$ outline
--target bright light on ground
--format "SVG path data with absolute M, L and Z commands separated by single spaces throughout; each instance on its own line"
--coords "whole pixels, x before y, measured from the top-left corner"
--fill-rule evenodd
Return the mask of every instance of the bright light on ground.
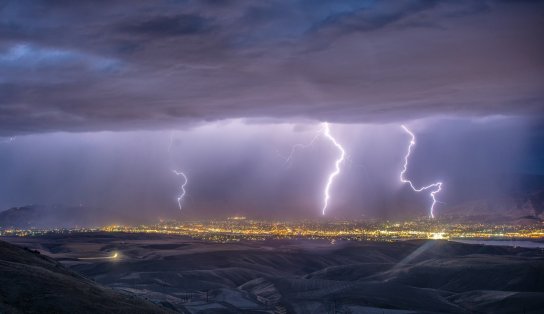
M 443 232 L 439 232 L 435 233 L 432 233 L 430 238 L 436 240 L 443 239 L 447 239 L 447 237 L 445 237 L 445 233 Z
M 116 260 L 120 258 L 120 256 L 118 252 L 112 252 L 114 253 L 110 256 L 94 257 L 87 257 L 77 258 L 80 260 L 96 260 L 111 259 Z

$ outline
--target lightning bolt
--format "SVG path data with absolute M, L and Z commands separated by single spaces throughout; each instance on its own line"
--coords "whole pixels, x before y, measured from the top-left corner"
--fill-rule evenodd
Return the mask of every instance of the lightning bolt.
M 339 150 L 340 154 L 339 158 L 335 161 L 335 169 L 329 176 L 325 187 L 324 194 L 324 204 L 322 210 L 322 214 L 325 215 L 326 210 L 329 204 L 330 194 L 330 189 L 335 177 L 340 174 L 340 164 L 344 161 L 345 157 L 345 151 L 341 145 L 337 142 L 335 138 L 331 135 L 329 125 L 326 121 L 323 124 L 323 133 L 327 139 L 329 139 L 338 150 Z
M 342 146 L 341 146 L 331 134 L 328 122 L 323 122 L 320 128 L 309 142 L 304 144 L 297 144 L 293 145 L 289 154 L 286 158 L 280 155 L 284 160 L 285 164 L 289 163 L 297 150 L 307 148 L 313 145 L 316 141 L 316 140 L 322 136 L 324 136 L 333 143 L 334 146 L 340 151 L 340 155 L 335 164 L 335 170 L 329 175 L 324 191 L 324 204 L 322 209 L 322 213 L 324 216 L 327 208 L 328 208 L 330 197 L 330 189 L 335 178 L 340 172 L 340 166 L 346 157 L 346 153 Z
M 170 135 L 168 148 L 168 152 L 171 152 L 174 140 L 174 132 L 171 132 Z
M 178 197 L 177 200 L 180 211 L 182 210 L 182 203 L 184 198 L 186 194 L 185 186 L 187 185 L 188 181 L 186 174 L 180 171 L 174 170 L 172 170 L 174 174 L 178 176 L 182 176 L 184 179 L 184 181 L 182 185 L 181 186 L 181 193 Z
M 420 192 L 433 188 L 430 193 L 430 195 L 433 201 L 430 208 L 430 217 L 434 219 L 434 208 L 437 202 L 438 202 L 436 198 L 436 194 L 440 192 L 442 188 L 442 182 L 438 182 L 425 186 L 418 188 L 415 187 L 411 180 L 405 178 L 404 176 L 407 170 L 408 166 L 408 161 L 411 154 L 412 148 L 416 143 L 415 139 L 415 135 L 405 126 L 401 125 L 404 131 L 409 134 L 411 138 L 406 155 L 405 154 L 403 169 L 400 174 L 400 181 L 403 183 L 408 183 L 413 191 Z
M 287 156 L 283 156 L 278 152 L 277 152 L 279 157 L 283 159 L 284 159 L 284 164 L 286 165 L 290 163 L 293 157 L 297 150 L 304 149 L 313 146 L 313 145 L 320 136 L 323 135 L 324 127 L 322 126 L 316 133 L 309 142 L 304 144 L 298 143 L 293 145 L 288 155 Z

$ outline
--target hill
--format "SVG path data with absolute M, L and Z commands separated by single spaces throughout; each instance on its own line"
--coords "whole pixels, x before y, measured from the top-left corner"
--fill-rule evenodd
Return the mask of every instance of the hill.
M 152 313 L 169 313 L 170 311 L 152 303 L 141 299 L 133 295 L 124 294 L 96 283 L 66 268 L 56 261 L 37 252 L 0 241 L 0 313 Z
M 229 243 L 215 243 L 176 236 L 143 234 L 86 233 L 78 234 L 6 239 L 38 250 L 53 257 L 71 269 L 106 286 L 130 292 L 184 313 L 334 313 L 384 313 L 388 314 L 415 313 L 542 313 L 544 309 L 544 251 L 539 249 L 468 244 L 446 241 L 356 242 L 352 241 L 290 240 L 244 241 Z M 121 259 L 114 261 L 102 259 L 81 259 L 94 256 L 107 256 L 118 251 Z

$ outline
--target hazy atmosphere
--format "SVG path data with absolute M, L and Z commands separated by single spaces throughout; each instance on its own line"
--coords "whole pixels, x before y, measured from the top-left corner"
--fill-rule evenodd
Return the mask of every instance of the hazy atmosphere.
M 112 219 L 145 219 L 249 215 L 259 217 L 320 217 L 325 185 L 339 152 L 320 132 L 320 122 L 329 122 L 331 133 L 345 149 L 346 158 L 331 188 L 329 217 L 401 218 L 407 216 L 425 216 L 432 201 L 428 193 L 415 193 L 398 179 L 411 138 L 400 126 L 407 125 L 417 137 L 405 176 L 421 187 L 440 180 L 443 189 L 437 196 L 436 213 L 455 211 L 459 205 L 482 200 L 519 199 L 534 190 L 544 172 L 544 125 L 542 121 L 544 94 L 543 4 L 539 1 L 265 1 L 259 2 L 231 1 L 116 1 L 110 2 L 90 1 L 10 1 L 0 4 L 0 136 L 0 209 L 29 205 L 78 207 Z M 172 171 L 182 171 L 188 176 L 181 212 L 177 201 L 184 179 Z
M 0 146 L 1 194 L 0 203 L 3 208 L 33 204 L 54 204 L 82 206 L 88 211 L 106 209 L 111 213 L 125 213 L 128 218 L 179 218 L 180 213 L 176 199 L 183 181 L 173 170 L 183 171 L 188 175 L 187 193 L 182 212 L 190 217 L 200 217 L 239 215 L 308 218 L 318 217 L 321 213 L 323 187 L 338 155 L 331 143 L 321 136 L 309 147 L 292 146 L 298 143 L 307 144 L 319 133 L 319 124 L 256 124 L 230 120 L 207 124 L 181 131 L 148 131 L 73 133 L 52 133 L 21 136 Z M 419 186 L 442 180 L 445 189 L 440 195 L 436 211 L 468 201 L 496 197 L 506 192 L 511 196 L 530 181 L 531 176 L 542 175 L 542 131 L 534 121 L 520 118 L 482 118 L 478 119 L 432 119 L 413 122 L 411 128 L 418 136 L 407 174 Z M 332 190 L 330 217 L 345 217 L 403 218 L 407 215 L 424 216 L 431 201 L 427 194 L 416 194 L 398 180 L 410 138 L 397 123 L 378 125 L 331 125 L 331 131 L 346 150 L 347 158 Z

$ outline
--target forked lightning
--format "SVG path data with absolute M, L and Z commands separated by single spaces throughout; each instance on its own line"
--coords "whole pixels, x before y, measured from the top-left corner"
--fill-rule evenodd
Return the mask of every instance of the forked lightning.
M 403 183 L 408 183 L 413 191 L 420 192 L 433 188 L 430 193 L 430 195 L 433 201 L 430 208 L 429 212 L 431 218 L 434 218 L 434 208 L 437 202 L 436 198 L 436 194 L 440 192 L 442 188 L 442 182 L 438 182 L 419 188 L 415 187 L 411 180 L 405 178 L 405 174 L 407 170 L 408 166 L 408 161 L 412 151 L 412 147 L 416 144 L 415 136 L 405 125 L 401 125 L 404 131 L 409 134 L 411 138 L 410 143 L 408 147 L 408 150 L 404 158 L 404 162 L 403 169 L 400 174 L 400 181 Z
M 185 196 L 186 192 L 185 187 L 186 186 L 188 182 L 188 178 L 185 173 L 181 172 L 182 171 L 173 170 L 173 173 L 177 175 L 178 176 L 182 176 L 184 180 L 184 181 L 181 186 L 181 193 L 178 197 L 177 200 L 180 211 L 182 210 L 182 206 L 183 200 Z

